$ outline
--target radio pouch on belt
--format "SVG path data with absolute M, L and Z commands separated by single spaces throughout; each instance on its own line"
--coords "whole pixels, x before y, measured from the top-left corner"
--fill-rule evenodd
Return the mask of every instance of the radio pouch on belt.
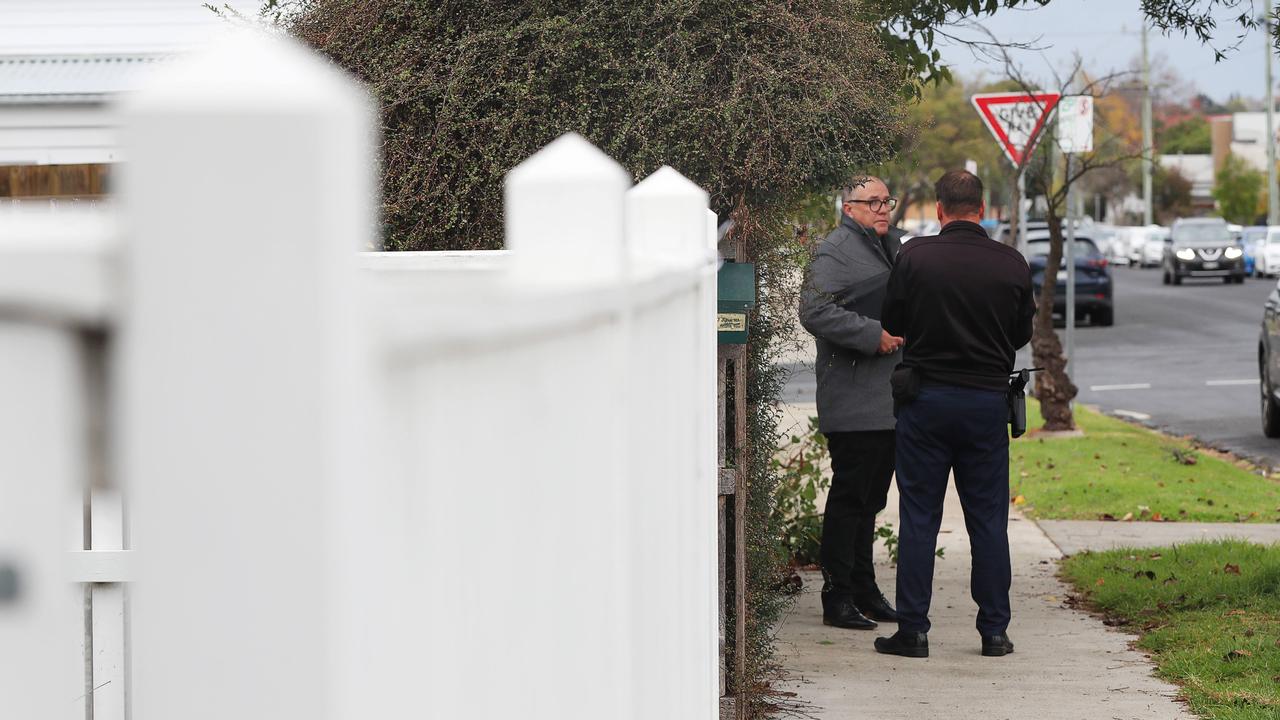
M 894 416 L 896 419 L 901 408 L 915 400 L 918 396 L 920 391 L 920 376 L 914 368 L 899 364 L 892 373 L 890 379 Z
M 1028 369 L 1023 369 L 1011 374 L 1009 386 L 1007 393 L 1007 402 L 1009 409 L 1009 420 L 1011 437 L 1016 438 L 1021 437 L 1027 430 L 1026 404 L 1025 388 L 1029 381 L 1032 370 Z

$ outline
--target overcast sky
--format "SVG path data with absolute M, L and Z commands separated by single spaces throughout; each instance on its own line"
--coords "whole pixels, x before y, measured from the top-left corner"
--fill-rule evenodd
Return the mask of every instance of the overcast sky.
M 1085 60 L 1085 68 L 1096 76 L 1128 68 L 1141 52 L 1140 30 L 1143 22 L 1138 0 L 1054 0 L 1048 6 L 1029 10 L 1001 10 L 982 22 L 1001 41 L 1034 43 L 1044 49 L 1037 51 L 1016 51 L 1016 57 L 1030 76 L 1051 77 L 1047 69 L 1051 65 L 1068 69 L 1073 55 L 1078 52 Z M 1261 99 L 1265 92 L 1265 43 L 1260 30 L 1251 32 L 1228 58 L 1215 64 L 1213 50 L 1198 43 L 1194 38 L 1166 37 L 1153 29 L 1148 37 L 1153 61 L 1159 56 L 1184 79 L 1197 87 L 1199 91 L 1220 102 L 1235 94 Z M 990 75 L 999 75 L 999 66 L 984 58 L 975 59 L 973 53 L 962 45 L 942 46 L 943 57 L 957 75 L 972 77 L 985 70 Z M 1241 32 L 1225 12 L 1220 19 L 1216 44 L 1229 46 Z M 1275 77 L 1280 78 L 1280 62 L 1272 67 Z M 965 37 L 979 37 L 975 32 L 960 30 Z

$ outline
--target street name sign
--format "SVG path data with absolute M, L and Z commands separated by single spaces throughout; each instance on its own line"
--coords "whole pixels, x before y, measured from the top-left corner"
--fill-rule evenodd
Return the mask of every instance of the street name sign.
M 970 100 L 1006 155 L 1016 168 L 1021 168 L 1034 150 L 1046 122 L 1057 106 L 1061 94 L 1038 92 L 975 94 Z
M 1057 112 L 1057 141 L 1062 152 L 1068 154 L 1086 153 L 1093 151 L 1093 97 L 1088 95 L 1063 96 L 1059 101 Z

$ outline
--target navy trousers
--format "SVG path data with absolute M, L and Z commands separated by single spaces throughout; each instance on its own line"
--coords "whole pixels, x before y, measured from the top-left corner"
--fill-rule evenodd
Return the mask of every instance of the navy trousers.
M 927 384 L 916 399 L 900 410 L 897 422 L 896 470 L 900 501 L 899 555 L 896 596 L 901 631 L 928 632 L 936 545 L 949 471 L 953 470 L 972 550 L 971 594 L 979 609 L 975 625 L 982 636 L 1006 632 L 1010 619 L 1009 594 L 1011 575 L 1007 529 L 1009 501 L 1007 407 L 1004 392 Z

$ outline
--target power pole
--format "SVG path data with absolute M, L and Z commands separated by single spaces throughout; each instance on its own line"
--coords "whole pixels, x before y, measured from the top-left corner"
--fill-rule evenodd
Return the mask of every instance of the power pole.
M 1148 26 L 1144 18 L 1142 29 L 1142 66 L 1144 93 L 1143 98 L 1142 120 L 1143 124 L 1143 177 L 1144 225 L 1153 225 L 1153 201 L 1152 178 L 1154 148 L 1152 126 L 1152 105 L 1150 71 L 1148 51 Z
M 1272 41 L 1273 15 L 1269 11 L 1265 16 L 1266 70 L 1265 74 L 1266 88 L 1266 142 L 1268 174 L 1268 206 L 1267 221 L 1268 225 L 1280 225 L 1280 195 L 1277 191 L 1276 145 L 1274 129 L 1274 94 L 1272 76 Z

